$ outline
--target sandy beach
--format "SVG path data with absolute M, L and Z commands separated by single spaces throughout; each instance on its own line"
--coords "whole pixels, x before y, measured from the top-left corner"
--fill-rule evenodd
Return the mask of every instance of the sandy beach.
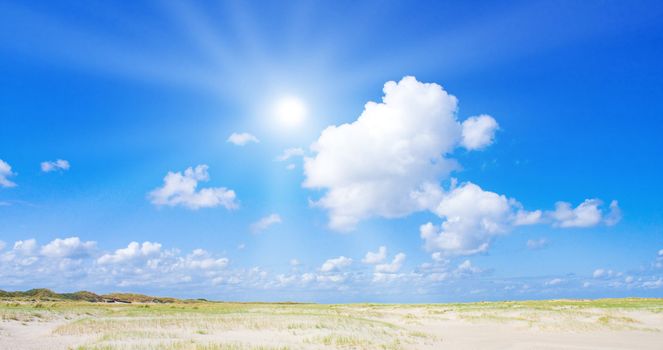
M 0 349 L 305 349 L 612 349 L 663 349 L 663 301 L 625 300 L 606 302 L 546 301 L 424 305 L 346 305 L 230 303 L 148 304 L 119 305 L 96 303 L 9 303 L 2 306 L 2 321 L 0 325 Z

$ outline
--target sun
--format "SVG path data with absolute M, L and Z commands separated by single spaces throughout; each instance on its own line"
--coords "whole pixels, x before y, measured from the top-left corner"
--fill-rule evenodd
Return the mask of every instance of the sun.
M 288 127 L 295 127 L 300 125 L 305 121 L 307 114 L 307 108 L 305 103 L 300 98 L 293 96 L 286 96 L 278 99 L 274 105 L 273 110 L 275 116 L 280 125 Z

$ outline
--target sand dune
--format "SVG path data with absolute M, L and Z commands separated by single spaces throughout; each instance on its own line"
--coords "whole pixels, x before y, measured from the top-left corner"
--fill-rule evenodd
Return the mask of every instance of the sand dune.
M 307 349 L 620 349 L 663 349 L 663 300 L 643 299 L 617 299 L 598 301 L 569 301 L 513 302 L 426 305 L 349 305 L 218 303 L 115 304 L 68 302 L 8 302 L 0 305 L 0 349 Z

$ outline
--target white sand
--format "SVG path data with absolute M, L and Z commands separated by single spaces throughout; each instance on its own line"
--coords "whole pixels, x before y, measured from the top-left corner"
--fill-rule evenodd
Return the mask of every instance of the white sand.
M 93 348 L 105 346 L 120 349 L 143 349 L 162 348 L 195 349 L 212 344 L 211 349 L 248 349 L 260 347 L 285 347 L 291 349 L 443 349 L 663 349 L 663 313 L 658 310 L 585 309 L 557 310 L 487 308 L 464 310 L 446 306 L 368 306 L 300 307 L 260 305 L 234 313 L 179 313 L 127 315 L 104 314 L 100 315 L 78 314 L 74 316 L 53 312 L 46 317 L 14 320 L 6 318 L 0 322 L 0 349 L 68 349 L 83 345 Z

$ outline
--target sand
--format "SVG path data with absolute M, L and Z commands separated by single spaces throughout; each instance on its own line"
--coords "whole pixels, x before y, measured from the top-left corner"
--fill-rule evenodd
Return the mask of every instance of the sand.
M 663 349 L 663 302 L 632 306 L 619 304 L 599 307 L 592 304 L 492 303 L 442 305 L 300 305 L 254 304 L 129 305 L 79 304 L 55 303 L 37 308 L 28 305 L 0 307 L 2 318 L 0 322 L 0 349 L 306 349 L 606 349 Z

